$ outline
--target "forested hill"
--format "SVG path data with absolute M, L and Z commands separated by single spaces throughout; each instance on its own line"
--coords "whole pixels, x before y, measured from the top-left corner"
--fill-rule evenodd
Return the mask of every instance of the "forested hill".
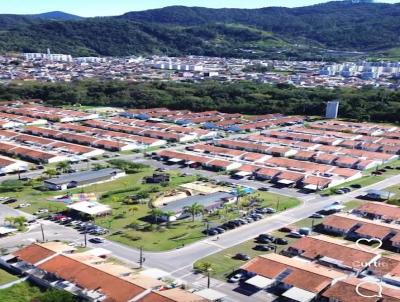
M 212 9 L 197 7 L 174 6 L 159 9 L 128 13 L 114 17 L 81 18 L 58 12 L 54 12 L 37 17 L 16 15 L 0 15 L 0 52 L 11 51 L 36 52 L 51 48 L 53 52 L 66 52 L 76 55 L 106 55 L 159 54 L 177 55 L 192 54 L 201 55 L 267 57 L 280 53 L 294 58 L 312 56 L 321 49 L 353 50 L 370 51 L 400 48 L 400 4 L 382 4 L 374 3 L 354 4 L 342 1 L 298 8 L 226 9 Z

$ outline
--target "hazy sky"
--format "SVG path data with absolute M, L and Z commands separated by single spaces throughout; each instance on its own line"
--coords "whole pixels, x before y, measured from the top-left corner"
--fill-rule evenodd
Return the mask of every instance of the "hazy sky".
M 118 15 L 129 11 L 150 9 L 151 8 L 158 8 L 173 5 L 198 6 L 217 8 L 225 7 L 236 8 L 256 8 L 270 6 L 283 6 L 290 7 L 310 5 L 328 1 L 320 0 L 187 0 L 183 1 L 171 0 L 0 0 L 0 13 L 25 14 L 32 14 L 58 10 L 82 16 L 99 16 Z M 400 0 L 388 0 L 386 1 L 376 1 L 379 2 L 396 3 Z

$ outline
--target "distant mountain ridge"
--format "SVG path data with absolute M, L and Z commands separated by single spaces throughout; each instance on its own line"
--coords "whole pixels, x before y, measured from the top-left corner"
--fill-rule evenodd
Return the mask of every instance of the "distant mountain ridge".
M 52 12 L 30 16 L 12 15 L 0 15 L 0 51 L 42 51 L 49 48 L 57 52 L 66 52 L 76 55 L 103 55 L 107 56 L 141 54 L 155 54 L 184 55 L 188 54 L 243 57 L 270 57 L 313 58 L 322 49 L 373 51 L 400 48 L 400 4 L 368 3 L 351 3 L 351 1 L 335 1 L 317 5 L 295 8 L 271 7 L 256 9 L 214 9 L 198 7 L 173 6 L 157 9 L 127 13 L 120 16 L 108 17 L 85 18 L 61 12 Z
M 57 20 L 61 21 L 74 20 L 79 20 L 84 18 L 82 17 L 60 11 L 50 11 L 52 12 L 47 12 L 38 14 L 26 15 L 21 15 L 30 18 L 34 18 L 46 20 Z

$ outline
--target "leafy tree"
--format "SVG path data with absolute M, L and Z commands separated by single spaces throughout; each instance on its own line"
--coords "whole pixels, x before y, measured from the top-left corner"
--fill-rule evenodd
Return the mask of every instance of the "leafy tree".
M 19 216 L 14 218 L 14 223 L 18 225 L 19 227 L 23 227 L 24 225 L 27 221 L 27 220 L 25 216 Z

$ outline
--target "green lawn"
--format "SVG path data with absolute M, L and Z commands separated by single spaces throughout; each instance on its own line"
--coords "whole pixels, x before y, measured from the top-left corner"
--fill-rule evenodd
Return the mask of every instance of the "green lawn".
M 263 254 L 272 253 L 275 251 L 265 252 L 261 251 L 257 251 L 252 248 L 257 244 L 255 240 L 251 239 L 240 244 L 224 250 L 206 257 L 198 261 L 194 265 L 194 267 L 198 267 L 202 263 L 211 263 L 213 272 L 212 277 L 226 282 L 226 279 L 230 274 L 238 269 L 247 262 L 245 261 L 237 260 L 232 258 L 235 254 L 240 253 L 246 254 L 252 258 Z M 288 245 L 277 245 L 277 253 L 279 253 L 289 245 L 298 239 L 294 238 L 286 237 L 287 233 L 276 231 L 271 233 L 274 237 L 284 238 L 288 241 Z M 292 225 L 297 228 L 306 227 L 311 227 L 313 218 L 307 218 L 297 222 Z M 322 219 L 314 219 L 314 225 L 317 225 Z
M 0 270 L 0 285 L 1 285 L 14 281 L 18 279 L 17 277 L 1 269 Z M 2 301 L 1 298 L 0 301 Z
M 354 200 L 344 203 L 345 209 L 344 207 L 343 211 L 349 211 L 358 207 L 364 203 L 363 201 L 359 200 Z
M 116 198 L 123 198 L 127 193 L 122 193 L 101 201 L 110 204 L 113 208 L 113 220 L 108 217 L 96 220 L 96 223 L 111 229 L 111 235 L 107 238 L 135 247 L 143 247 L 143 249 L 153 251 L 159 251 L 168 250 L 181 247 L 199 240 L 206 237 L 202 232 L 206 227 L 206 222 L 199 217 L 194 222 L 190 219 L 183 220 L 161 225 L 152 225 L 144 220 L 150 211 L 147 205 L 140 204 L 135 206 L 135 212 L 128 210 L 134 206 L 128 206 L 115 201 Z M 267 192 L 258 192 L 242 198 L 241 204 L 252 198 L 258 198 L 261 205 L 276 208 L 279 199 L 279 211 L 299 205 L 299 200 Z M 225 210 L 221 210 L 217 213 L 204 217 L 210 222 L 210 226 L 215 226 L 232 219 L 237 218 L 239 214 L 236 209 L 233 207 Z M 165 187 L 143 185 L 144 188 L 151 188 L 158 187 L 159 191 L 164 191 L 186 182 L 190 182 L 197 179 L 193 176 L 180 177 L 176 176 L 171 179 L 169 186 Z
M 99 184 L 96 184 L 81 188 L 77 188 L 63 191 L 41 191 L 34 188 L 41 185 L 41 181 L 35 181 L 33 185 L 28 185 L 20 192 L 5 192 L 0 195 L 5 196 L 10 196 L 19 200 L 9 206 L 16 207 L 21 203 L 29 203 L 32 205 L 26 208 L 20 209 L 29 213 L 33 213 L 42 208 L 47 208 L 51 212 L 58 212 L 66 209 L 66 205 L 60 202 L 50 201 L 51 198 L 57 196 L 64 196 L 68 194 L 83 193 L 95 193 L 99 196 L 107 192 L 125 188 L 134 187 L 138 185 L 143 177 L 151 174 L 153 170 L 148 167 L 141 172 L 134 174 L 130 174 L 124 177 L 112 181 Z
M 42 291 L 37 287 L 33 285 L 28 282 L 23 282 L 18 284 L 17 284 L 9 288 L 0 290 L 0 301 L 9 302 L 29 302 L 34 301 L 34 299 L 41 296 L 42 295 Z
M 361 185 L 361 187 L 365 187 L 381 181 L 385 179 L 385 176 L 381 175 L 369 175 L 367 176 L 363 176 L 362 178 L 347 182 L 340 185 L 323 190 L 321 192 L 322 195 L 331 195 L 335 194 L 334 191 L 340 188 L 349 187 L 353 185 Z
M 76 298 L 71 294 L 67 292 L 59 290 L 48 290 L 40 288 L 31 283 L 26 281 L 13 285 L 14 286 L 4 289 L 0 289 L 0 302 L 22 302 L 45 301 L 52 301 L 73 302 L 77 302 L 79 298 Z

